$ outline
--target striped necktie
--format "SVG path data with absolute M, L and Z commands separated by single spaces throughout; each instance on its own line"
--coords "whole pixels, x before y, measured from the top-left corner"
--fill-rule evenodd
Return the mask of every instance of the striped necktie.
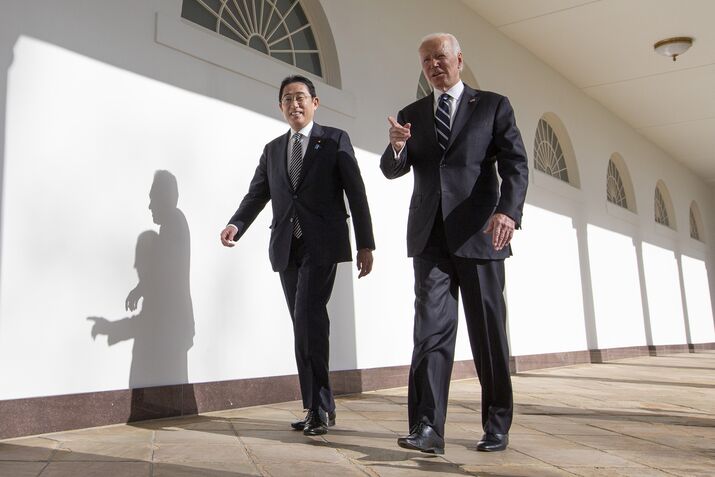
M 293 143 L 292 147 L 288 173 L 293 190 L 297 189 L 298 182 L 300 178 L 303 160 L 302 153 L 302 134 L 296 132 L 292 137 Z M 300 238 L 302 237 L 302 231 L 297 216 L 293 218 L 293 233 L 295 237 Z
M 438 143 L 443 153 L 446 150 L 450 136 L 450 124 L 451 120 L 449 94 L 444 93 L 440 96 L 435 116 L 435 124 L 436 126 Z

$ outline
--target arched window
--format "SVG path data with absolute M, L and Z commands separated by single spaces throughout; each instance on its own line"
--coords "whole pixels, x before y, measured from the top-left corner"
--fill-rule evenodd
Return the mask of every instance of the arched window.
M 575 187 L 579 187 L 578 171 L 573 150 L 565 128 L 556 115 L 552 113 L 547 113 L 538 121 L 534 144 L 534 163 L 535 169 L 569 184 Z
M 621 176 L 616 166 L 612 160 L 609 160 L 607 174 L 607 200 L 610 202 L 627 209 L 628 205 Z
M 661 179 L 659 180 L 656 186 L 654 194 L 654 218 L 656 222 L 673 229 L 676 230 L 675 217 L 673 210 L 672 201 L 667 188 Z
M 301 0 L 183 0 L 181 16 L 190 21 L 213 31 L 222 36 L 274 58 L 325 79 L 325 63 L 312 25 Z
M 703 242 L 704 238 L 701 231 L 703 230 L 702 221 L 702 217 L 698 206 L 696 202 L 692 200 L 689 212 L 690 232 L 690 236 L 694 239 Z
M 419 78 L 416 95 L 416 99 L 420 99 L 432 93 L 433 89 L 429 82 L 422 71 Z M 474 89 L 479 89 L 479 85 L 470 68 L 463 62 L 463 68 L 460 76 L 463 82 Z
M 613 153 L 608 161 L 607 172 L 606 193 L 607 201 L 636 213 L 634 189 L 625 163 L 622 157 L 617 153 Z

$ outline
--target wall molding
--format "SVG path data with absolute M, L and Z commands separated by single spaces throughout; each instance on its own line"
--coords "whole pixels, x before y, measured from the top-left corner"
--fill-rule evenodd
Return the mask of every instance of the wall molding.
M 301 399 L 297 375 L 280 376 L 153 387 L 0 401 L 0 439 L 17 437 L 145 420 L 182 416 Z M 513 374 L 536 369 L 588 363 L 600 363 L 637 356 L 656 356 L 675 353 L 692 353 L 705 350 L 715 350 L 715 342 L 698 344 L 664 345 L 574 351 L 512 357 L 510 365 Z M 409 365 L 338 371 L 331 372 L 331 380 L 336 396 L 403 386 L 407 384 Z M 452 376 L 452 380 L 474 378 L 476 374 L 473 361 L 455 361 Z

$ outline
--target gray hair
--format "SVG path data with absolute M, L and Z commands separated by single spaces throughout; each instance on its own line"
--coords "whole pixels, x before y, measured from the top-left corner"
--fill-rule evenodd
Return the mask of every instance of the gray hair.
M 456 55 L 461 52 L 461 48 L 457 39 L 455 36 L 449 33 L 439 32 L 429 34 L 423 37 L 420 43 L 420 46 L 424 44 L 425 42 L 437 39 L 447 39 L 449 42 L 454 54 Z

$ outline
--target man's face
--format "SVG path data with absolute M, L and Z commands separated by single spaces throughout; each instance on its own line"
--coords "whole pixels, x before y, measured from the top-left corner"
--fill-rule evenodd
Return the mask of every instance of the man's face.
M 460 79 L 460 71 L 462 67 L 463 60 L 461 51 L 455 54 L 448 38 L 441 37 L 431 39 L 426 41 L 420 46 L 419 51 L 423 72 L 425 76 L 435 89 L 446 91 L 457 83 Z
M 305 127 L 309 122 L 313 120 L 314 113 L 320 103 L 317 97 L 311 97 L 307 86 L 301 82 L 295 82 L 285 86 L 283 90 L 280 104 L 280 108 L 286 120 L 294 131 L 298 131 Z
M 167 207 L 162 207 L 161 201 L 157 199 L 156 193 L 153 188 L 149 193 L 150 202 L 148 207 L 152 215 L 152 219 L 155 224 L 160 225 L 163 223 L 164 213 Z

